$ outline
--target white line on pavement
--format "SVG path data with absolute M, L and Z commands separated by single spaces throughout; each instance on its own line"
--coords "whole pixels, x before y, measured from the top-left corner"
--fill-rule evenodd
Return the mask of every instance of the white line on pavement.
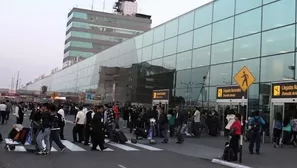
M 61 140 L 62 142 L 66 147 L 68 149 L 72 151 L 86 151 L 86 150 L 70 142 L 66 140 Z
M 212 162 L 218 164 L 226 166 L 233 168 L 251 168 L 253 167 L 246 166 L 239 164 L 233 163 L 218 159 L 212 159 Z
M 124 166 L 119 164 L 118 166 L 121 168 L 127 168 Z
M 135 144 L 130 141 L 128 141 L 127 144 L 136 146 L 137 147 L 143 148 L 151 151 L 163 151 L 163 149 L 156 148 L 151 146 L 146 145 L 137 143 L 138 144 Z
M 124 145 L 111 142 L 108 143 L 108 144 L 115 147 L 128 151 L 139 151 L 139 149 L 134 148 Z
M 56 152 L 57 150 L 55 148 L 51 147 L 51 152 Z M 45 144 L 44 140 L 42 140 L 42 144 L 44 148 L 46 148 L 46 144 Z

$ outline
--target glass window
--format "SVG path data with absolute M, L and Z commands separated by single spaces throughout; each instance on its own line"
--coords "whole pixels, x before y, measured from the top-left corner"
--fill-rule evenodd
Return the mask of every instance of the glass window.
M 295 42 L 295 25 L 291 26 L 285 27 L 284 28 L 276 29 L 266 32 L 265 31 L 262 35 L 262 56 L 280 53 L 284 53 L 289 52 L 294 50 Z
M 194 44 L 193 48 L 197 48 L 203 46 L 209 45 L 211 42 L 211 25 L 207 26 L 206 26 L 199 29 L 194 30 Z
M 152 44 L 153 40 L 153 30 L 146 32 L 143 34 L 143 46 L 147 46 L 151 44 Z
M 214 4 L 214 21 L 220 20 L 228 17 L 234 15 L 234 12 L 235 0 L 218 0 L 220 1 L 215 1 Z
M 223 64 L 212 66 L 211 65 L 210 78 L 210 85 L 214 86 L 221 85 L 230 85 L 231 83 L 232 73 L 231 68 L 232 70 L 232 64 L 230 63 L 226 63 L 228 64 Z
M 71 20 L 72 17 L 77 18 L 84 19 L 88 19 L 88 15 L 85 13 L 77 12 L 73 12 L 70 17 Z
M 143 35 L 142 35 L 135 37 L 135 41 L 136 49 L 138 49 L 142 48 L 143 44 Z
M 159 59 L 152 60 L 152 65 L 160 67 L 162 67 L 162 62 L 163 64 L 162 59 L 163 58 Z
M 279 0 L 263 0 L 263 5 L 265 5 L 265 4 L 277 1 Z
M 208 65 L 210 64 L 210 46 L 207 47 L 196 49 L 193 51 L 192 68 L 197 67 Z
M 173 37 L 175 38 L 172 38 L 165 40 L 164 49 L 164 56 L 169 55 L 175 54 L 176 53 L 177 45 L 177 37 Z
M 176 88 L 185 88 L 190 87 L 191 83 L 191 69 L 186 70 L 178 71 L 176 73 Z
M 77 41 L 72 41 L 68 42 L 65 46 L 69 46 L 67 45 L 74 47 L 90 48 L 94 48 L 93 47 L 92 43 L 83 42 Z
M 193 45 L 193 31 L 186 33 L 178 36 L 178 52 L 180 52 L 192 49 Z
M 210 66 L 203 66 L 205 67 L 193 68 L 192 70 L 191 79 L 192 85 L 193 83 L 192 87 L 197 87 L 202 86 L 202 85 L 207 83 L 206 80 L 209 72 Z
M 143 48 L 142 57 L 142 61 L 141 59 L 142 62 L 146 61 L 151 60 L 152 56 L 152 46 L 148 46 L 148 47 Z
M 140 49 L 136 51 L 138 63 L 141 63 L 142 61 L 142 49 Z
M 175 69 L 180 70 L 191 68 L 191 67 L 192 51 L 189 51 L 185 52 L 177 54 L 177 68 Z
M 153 38 L 154 43 L 164 40 L 165 32 L 165 25 L 162 25 L 156 28 L 154 28 L 154 40 Z
M 254 10 L 241 14 L 235 17 L 235 37 L 243 36 L 261 31 L 261 8 Z
M 178 19 L 173 19 L 175 20 L 172 20 L 167 23 L 166 22 L 165 29 L 165 37 L 166 39 L 177 35 L 178 33 Z
M 234 25 L 233 27 L 234 22 L 234 18 L 230 18 L 225 20 L 215 23 L 214 22 L 213 29 L 212 43 L 215 43 L 226 40 L 234 38 L 233 37 L 233 31 Z M 219 0 L 218 2 L 220 2 Z
M 261 6 L 262 2 L 262 0 L 251 0 L 253 1 L 249 0 L 236 0 L 236 14 L 252 9 L 257 7 Z
M 163 56 L 164 46 L 164 42 L 159 42 L 161 43 L 154 44 L 153 47 L 153 52 L 152 59 L 159 58 Z
M 240 60 L 252 58 L 261 56 L 260 55 L 260 42 L 261 38 L 260 34 L 256 34 L 254 35 L 245 37 L 234 40 L 234 60 Z
M 245 66 L 249 69 L 256 80 L 257 83 L 259 80 L 259 68 L 260 60 L 259 58 L 257 59 L 253 59 L 244 61 L 234 62 L 233 65 L 233 76 L 234 76 Z M 233 81 L 233 84 L 237 84 L 234 80 L 232 77 Z
M 64 54 L 64 58 L 68 56 L 81 57 L 85 58 L 90 57 L 94 55 L 95 55 L 95 54 L 91 52 L 87 52 L 75 51 L 69 51 Z
M 195 11 L 195 28 L 197 28 L 211 23 L 212 21 L 212 13 L 213 3 L 210 3 L 210 4 L 203 6 L 199 8 Z
M 178 33 L 181 34 L 191 30 L 193 30 L 194 22 L 194 12 L 190 12 L 188 13 L 183 15 L 179 17 L 179 24 Z
M 292 53 L 288 54 L 281 55 L 268 57 L 262 58 L 261 63 L 261 82 L 268 82 L 286 80 L 290 80 L 294 79 L 294 54 Z
M 220 43 L 212 46 L 211 59 L 211 64 L 216 64 L 225 62 L 229 62 L 232 61 L 232 53 L 233 45 L 233 41 L 227 41 L 229 42 Z
M 163 57 L 163 67 L 170 70 L 175 70 L 176 66 L 176 55 L 171 55 L 173 56 Z
M 290 24 L 295 22 L 295 1 L 293 0 L 282 0 L 277 2 L 263 7 L 263 30 L 265 30 Z

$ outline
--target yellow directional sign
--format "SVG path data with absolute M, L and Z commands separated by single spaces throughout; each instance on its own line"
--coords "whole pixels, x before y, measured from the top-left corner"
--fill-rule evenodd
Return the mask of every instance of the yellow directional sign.
M 218 97 L 222 97 L 223 92 L 222 89 L 218 89 L 218 94 L 217 92 L 218 96 Z
M 274 87 L 273 85 L 273 96 L 280 96 L 280 92 L 281 90 L 279 85 L 275 85 Z
M 234 79 L 237 83 L 240 88 L 245 92 L 255 81 L 255 79 L 251 72 L 250 71 L 245 65 L 234 77 Z

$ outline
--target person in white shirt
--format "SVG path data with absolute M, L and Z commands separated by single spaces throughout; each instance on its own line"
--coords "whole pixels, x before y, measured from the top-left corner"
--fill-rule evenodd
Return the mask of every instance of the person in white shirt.
M 5 103 L 3 102 L 1 102 L 0 105 L 0 110 L 2 122 L 2 126 L 5 122 L 6 120 L 6 113 L 7 107 Z
M 61 140 L 65 140 L 64 135 L 64 128 L 66 124 L 65 118 L 65 114 L 64 107 L 63 105 L 60 105 L 58 112 L 61 116 L 63 121 L 63 125 L 61 125 L 60 130 L 60 138 Z
M 85 115 L 86 117 L 84 110 L 83 112 L 83 107 L 79 107 L 79 110 L 76 116 L 74 123 L 75 125 L 73 129 L 73 141 L 74 143 L 79 142 L 77 143 L 82 143 L 82 142 L 84 138 L 83 133 L 85 121 Z M 77 139 L 77 134 L 78 136 L 78 142 Z
M 197 137 L 199 138 L 201 134 L 200 128 L 201 128 L 200 124 L 201 120 L 201 114 L 198 107 L 196 107 L 196 110 L 193 117 L 194 119 L 194 130 L 196 131 L 194 131 Z

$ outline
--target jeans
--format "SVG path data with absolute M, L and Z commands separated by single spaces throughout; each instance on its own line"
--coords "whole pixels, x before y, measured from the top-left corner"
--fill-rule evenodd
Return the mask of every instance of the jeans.
M 256 132 L 258 133 L 254 133 L 251 138 L 249 144 L 249 152 L 252 153 L 253 153 L 254 149 L 254 144 L 256 144 L 256 152 L 260 152 L 261 135 L 261 134 L 260 132 Z
M 281 129 L 274 128 L 273 133 L 273 142 L 277 145 L 279 145 L 282 131 Z
M 179 142 L 183 142 L 184 140 L 182 129 L 183 127 L 184 126 L 180 125 L 178 126 L 177 127 L 176 135 L 177 137 L 177 141 Z
M 44 149 L 43 145 L 42 140 L 44 140 L 46 147 L 46 151 L 49 152 L 50 152 L 50 135 L 51 131 L 50 128 L 45 128 L 44 131 L 40 131 L 38 134 L 37 139 L 37 143 L 39 151 L 43 151 Z
M 60 139 L 60 130 L 51 130 L 50 137 L 50 147 L 52 147 L 52 141 L 54 141 L 61 150 L 66 147 L 64 146 Z
M 169 125 L 167 124 L 163 124 L 165 125 L 162 125 L 161 131 L 162 129 L 161 133 L 164 138 L 164 142 L 167 142 L 168 140 L 168 136 L 169 138 L 168 133 L 168 131 L 169 127 L 168 129 Z

